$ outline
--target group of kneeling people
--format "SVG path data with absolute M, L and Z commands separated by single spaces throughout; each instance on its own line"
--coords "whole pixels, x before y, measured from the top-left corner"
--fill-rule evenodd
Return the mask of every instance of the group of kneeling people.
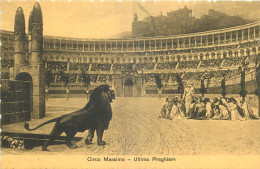
M 175 98 L 170 97 L 166 97 L 161 109 L 159 118 L 175 119 L 179 119 L 183 118 L 194 119 L 202 120 L 202 119 L 225 120 L 240 120 L 255 119 L 259 119 L 253 113 L 252 109 L 248 103 L 244 101 L 242 101 L 238 98 L 214 98 L 212 101 L 208 98 L 195 98 L 191 99 L 190 103 L 187 103 L 179 97 L 176 96 Z

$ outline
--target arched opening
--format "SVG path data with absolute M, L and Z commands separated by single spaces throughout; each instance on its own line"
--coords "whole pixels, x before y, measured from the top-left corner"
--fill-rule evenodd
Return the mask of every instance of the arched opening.
M 26 81 L 32 82 L 32 78 L 30 74 L 25 72 L 21 72 L 23 73 L 18 73 L 20 74 L 16 75 L 15 80 Z
M 201 52 L 200 57 L 201 62 L 202 61 L 204 56 Z
M 127 79 L 126 81 L 125 79 L 124 88 L 124 96 L 127 97 L 133 97 L 133 83 L 132 79 Z
M 224 50 L 223 54 L 223 58 L 226 59 L 227 54 Z
M 23 81 L 25 82 L 21 82 L 22 86 L 18 85 L 15 86 L 19 88 L 17 89 L 13 89 L 16 91 L 22 90 L 23 94 L 23 97 L 17 100 L 23 100 L 23 104 L 19 104 L 20 107 L 19 110 L 23 110 L 23 112 L 24 112 L 20 118 L 24 119 L 25 120 L 30 120 L 31 118 L 31 114 L 30 114 L 32 110 L 33 101 L 32 100 L 33 98 L 32 94 L 33 90 L 32 77 L 29 73 L 23 72 L 16 75 L 15 80 Z

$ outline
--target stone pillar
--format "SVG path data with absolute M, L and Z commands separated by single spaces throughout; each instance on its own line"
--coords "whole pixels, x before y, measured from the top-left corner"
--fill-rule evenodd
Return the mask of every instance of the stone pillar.
M 260 66 L 259 63 L 256 69 L 256 81 L 257 85 L 256 94 L 258 97 L 258 117 L 260 117 Z
M 32 28 L 31 35 L 31 66 L 30 70 L 33 81 L 33 111 L 31 115 L 32 118 L 41 118 L 45 116 L 45 71 L 44 66 L 42 61 L 43 41 L 43 33 L 42 14 L 40 4 L 36 2 L 33 8 L 32 13 L 31 22 L 29 26 L 30 27 Z
M 43 31 L 42 16 L 41 9 L 39 3 L 35 3 L 32 13 L 31 23 L 32 24 L 28 26 L 32 28 L 31 35 L 31 65 L 41 65 L 43 64 L 42 59 L 43 40 Z
M 14 31 L 14 65 L 15 67 L 24 66 L 25 64 L 26 51 L 25 48 L 25 37 L 26 39 L 25 32 L 25 22 L 23 10 L 21 7 L 19 7 L 16 12 L 15 18 Z

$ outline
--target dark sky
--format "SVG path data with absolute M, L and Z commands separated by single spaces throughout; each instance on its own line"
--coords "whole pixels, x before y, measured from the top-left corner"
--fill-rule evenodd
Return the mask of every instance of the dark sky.
M 88 1 L 79 1 L 71 0 L 71 2 L 58 0 L 54 1 L 49 0 L 47 1 L 39 1 L 42 8 L 44 29 L 44 35 L 86 38 L 111 38 L 115 35 L 127 31 L 131 31 L 131 26 L 133 19 L 133 13 L 137 12 L 140 20 L 150 15 L 157 16 L 162 12 L 164 16 L 168 11 L 175 10 L 182 8 L 186 5 L 188 8 L 193 10 L 193 16 L 197 17 L 197 18 L 204 14 L 207 14 L 208 9 L 213 9 L 232 15 L 238 15 L 247 19 L 260 20 L 260 1 L 246 2 L 224 2 L 192 1 L 188 2 L 168 1 L 159 1 L 155 2 L 151 1 L 113 1 L 103 0 L 103 2 L 95 1 L 92 2 Z M 20 5 L 23 9 L 25 14 L 26 26 L 27 28 L 29 13 L 31 10 L 35 1 L 15 1 L 11 0 L 9 1 L 1 1 L 1 9 L 2 13 L 1 18 L 1 29 L 13 31 L 14 23 L 14 18 L 16 10 Z

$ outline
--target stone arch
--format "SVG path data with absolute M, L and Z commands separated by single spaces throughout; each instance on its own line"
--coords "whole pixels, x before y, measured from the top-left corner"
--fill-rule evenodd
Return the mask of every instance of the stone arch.
M 200 60 L 203 60 L 204 54 L 202 53 L 200 53 Z
M 233 53 L 232 51 L 227 52 L 229 53 L 229 57 L 232 57 Z
M 223 53 L 223 58 L 225 59 L 227 56 L 227 52 L 225 50 Z
M 15 80 L 22 81 L 24 81 L 23 88 L 22 88 L 24 96 L 26 99 L 24 101 L 24 106 L 26 110 L 30 110 L 29 112 L 25 112 L 23 115 L 26 120 L 30 120 L 31 118 L 31 114 L 33 110 L 33 79 L 31 75 L 29 73 L 25 72 L 20 72 L 22 73 L 18 73 L 15 77 Z M 19 89 L 19 85 L 15 87 L 18 87 Z
M 128 79 L 126 79 L 124 83 L 124 97 L 133 97 L 133 87 L 134 83 L 132 79 L 130 78 Z
M 215 59 L 215 52 L 212 52 L 211 55 L 211 59 Z
M 209 53 L 206 53 L 206 59 L 209 59 Z
M 32 77 L 29 73 L 25 72 L 20 72 L 22 73 L 17 74 L 15 78 L 15 80 L 26 81 L 33 82 Z
M 240 56 L 243 57 L 244 55 L 244 49 L 241 49 L 240 52 Z
M 246 50 L 246 55 L 249 56 L 251 52 L 251 51 L 248 47 Z

